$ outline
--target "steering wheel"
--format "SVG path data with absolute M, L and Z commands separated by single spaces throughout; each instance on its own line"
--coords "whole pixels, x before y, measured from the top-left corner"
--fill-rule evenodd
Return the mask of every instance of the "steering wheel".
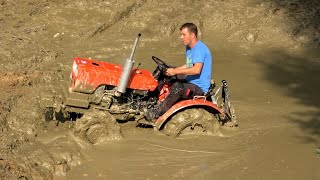
M 164 61 L 159 58 L 155 56 L 152 56 L 152 60 L 158 65 L 156 69 L 153 74 L 153 75 L 157 80 L 159 76 L 162 76 L 159 74 L 163 74 L 165 77 L 165 78 L 170 80 L 171 79 L 177 79 L 177 75 L 176 75 L 169 77 L 164 75 L 164 74 L 166 70 L 166 69 L 170 68 L 174 68 L 174 66 L 169 65 L 164 62 Z
M 159 69 L 163 72 L 168 68 L 172 68 L 174 66 L 167 65 L 164 61 L 159 58 L 155 56 L 152 56 L 152 60 L 158 65 Z

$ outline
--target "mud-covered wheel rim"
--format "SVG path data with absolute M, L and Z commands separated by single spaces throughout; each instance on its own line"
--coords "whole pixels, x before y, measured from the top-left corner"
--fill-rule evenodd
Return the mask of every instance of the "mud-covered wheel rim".
M 182 135 L 192 134 L 201 135 L 212 135 L 219 134 L 220 130 L 220 125 L 218 121 L 213 114 L 210 113 L 204 109 L 200 108 L 193 108 L 191 109 L 187 109 L 176 114 L 166 123 L 163 129 L 164 134 L 168 135 L 169 136 L 176 137 Z
M 82 117 L 76 120 L 76 122 L 73 130 L 74 134 L 75 135 L 83 140 L 88 142 L 92 144 L 97 144 L 106 141 L 122 139 L 121 138 L 120 126 L 117 124 L 115 119 L 110 113 L 97 110 L 89 110 L 88 112 L 84 113 Z

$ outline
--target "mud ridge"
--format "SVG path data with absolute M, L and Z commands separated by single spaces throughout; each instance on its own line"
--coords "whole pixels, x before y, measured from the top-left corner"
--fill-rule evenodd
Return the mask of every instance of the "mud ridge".
M 109 28 L 123 19 L 127 18 L 128 17 L 134 12 L 136 11 L 144 5 L 147 1 L 148 0 L 138 0 L 138 1 L 133 3 L 122 10 L 115 13 L 116 14 L 112 16 L 109 21 L 97 26 L 92 30 L 85 34 L 81 39 L 81 41 L 91 38 L 103 32 Z

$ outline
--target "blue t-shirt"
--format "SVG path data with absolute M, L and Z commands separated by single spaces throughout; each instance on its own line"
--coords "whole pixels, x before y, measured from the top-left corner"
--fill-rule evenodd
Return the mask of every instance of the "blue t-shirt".
M 186 80 L 190 83 L 196 84 L 198 86 L 203 90 L 203 92 L 207 93 L 209 89 L 212 71 L 212 57 L 209 49 L 204 43 L 199 40 L 193 48 L 186 47 L 186 67 L 188 68 L 192 67 L 195 63 L 203 63 L 202 72 L 198 75 L 188 75 L 186 76 Z

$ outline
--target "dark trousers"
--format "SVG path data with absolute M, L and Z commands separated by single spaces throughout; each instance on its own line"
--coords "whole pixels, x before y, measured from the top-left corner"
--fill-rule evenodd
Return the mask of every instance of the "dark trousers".
M 178 100 L 183 99 L 191 99 L 195 96 L 199 96 L 204 95 L 204 93 L 201 88 L 200 89 L 197 85 L 183 81 L 180 80 L 180 81 L 175 82 L 170 88 L 170 92 L 163 102 L 161 102 L 159 106 L 159 114 L 160 116 L 169 110 Z

